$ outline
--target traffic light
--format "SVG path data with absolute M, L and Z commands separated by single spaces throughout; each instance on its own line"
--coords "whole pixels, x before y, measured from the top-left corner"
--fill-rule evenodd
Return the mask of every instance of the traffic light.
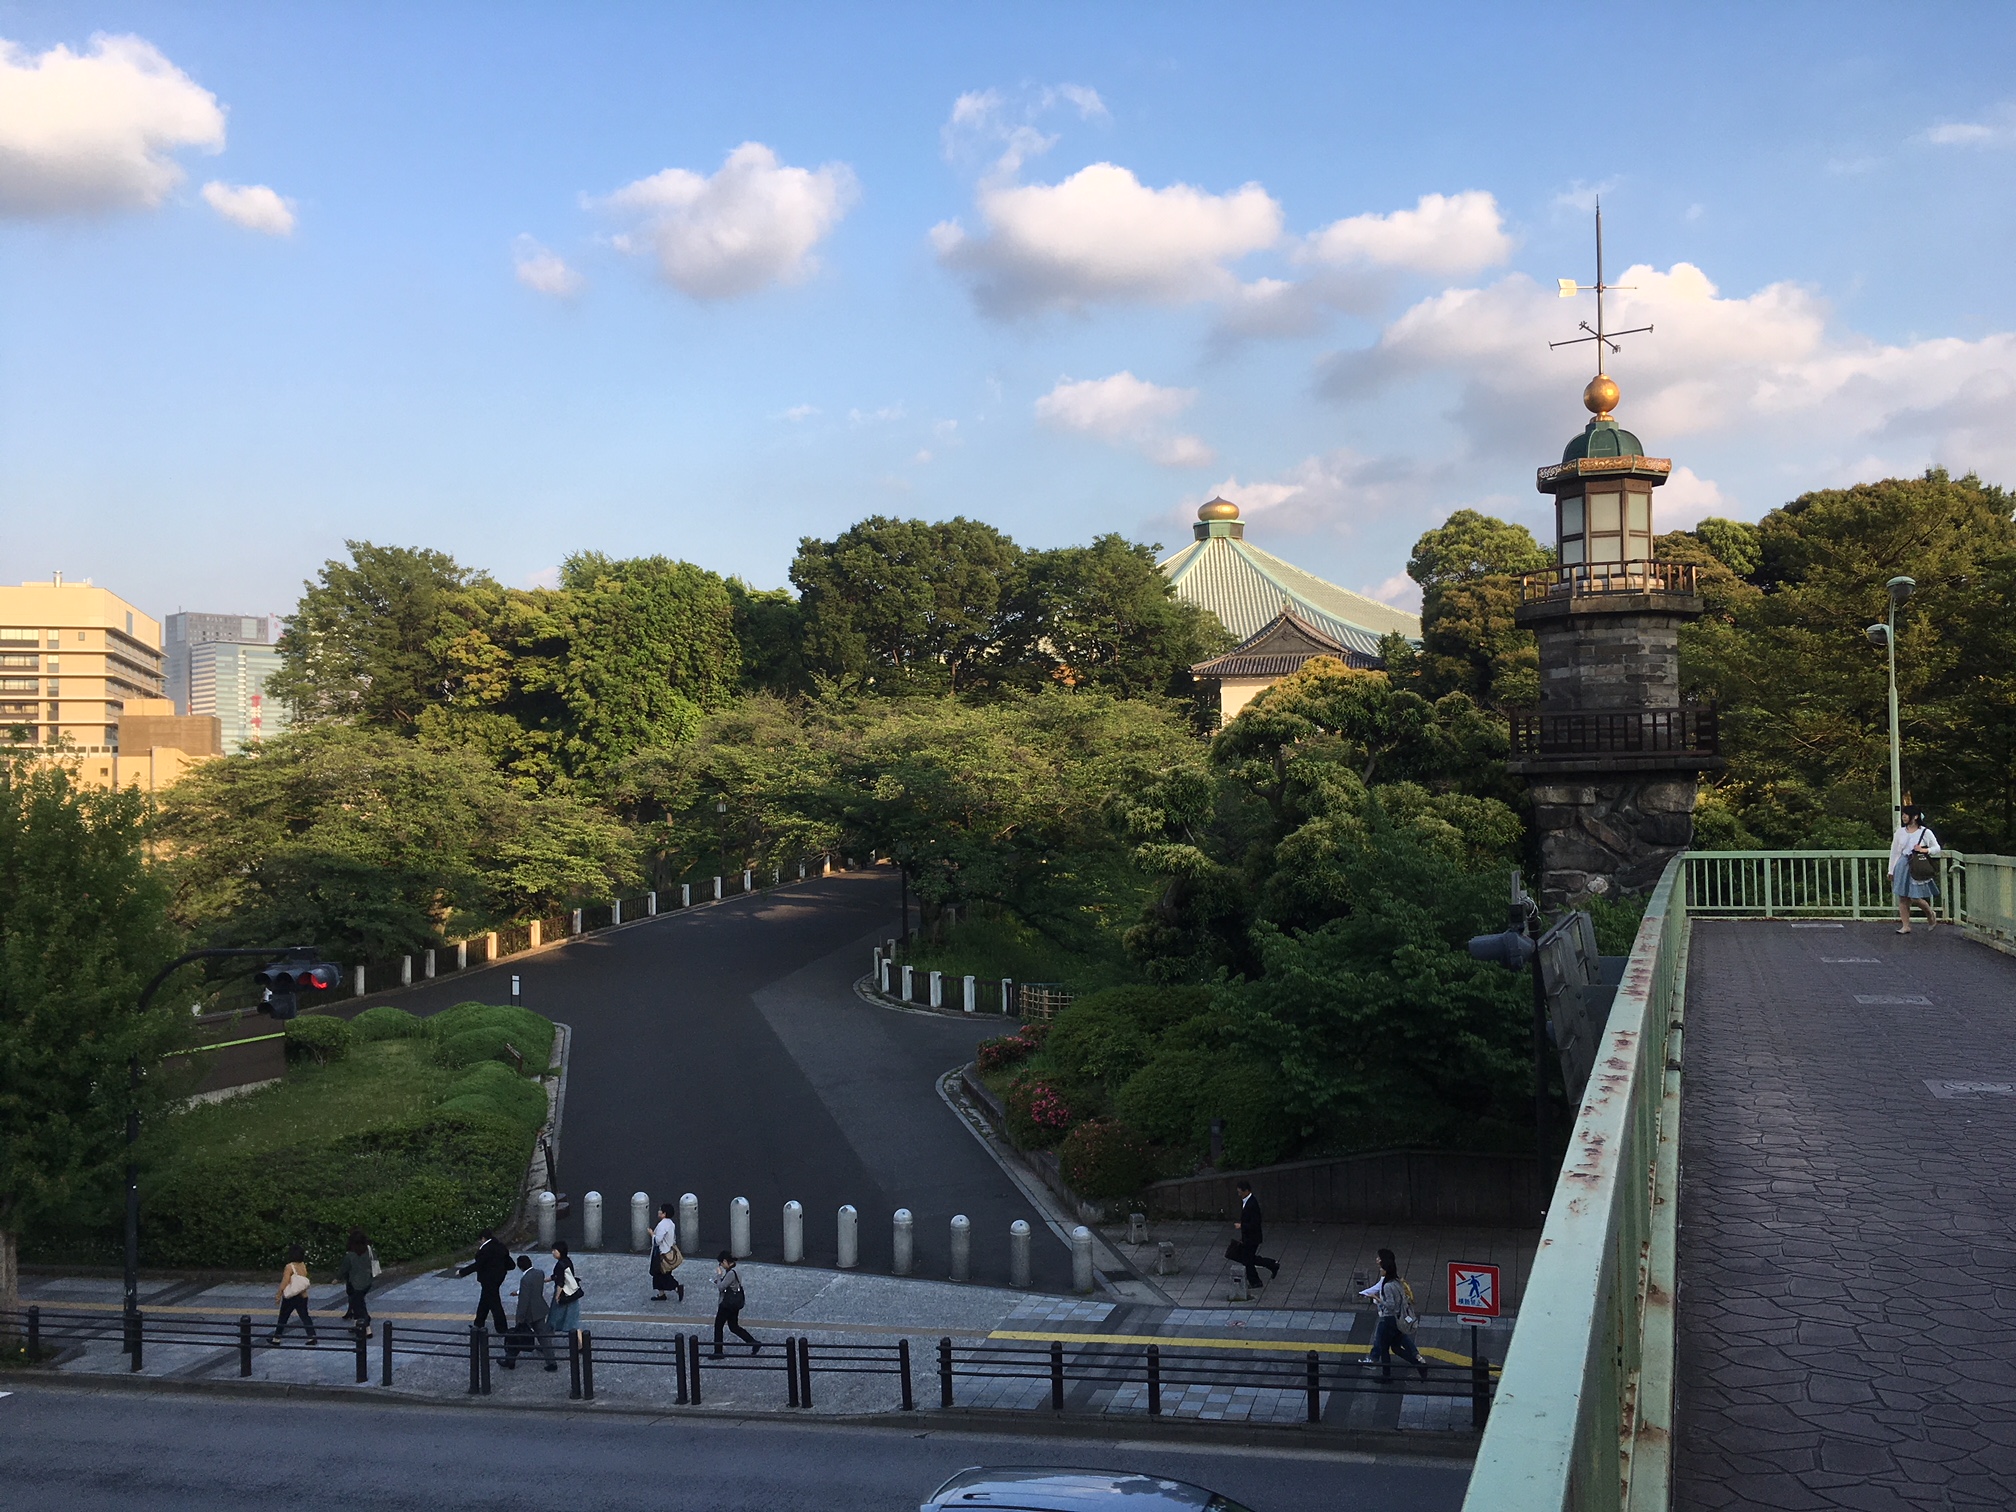
M 266 991 L 261 1010 L 277 1020 L 290 1020 L 298 1014 L 300 998 L 307 997 L 310 1001 L 333 994 L 343 981 L 342 968 L 336 964 L 316 961 L 308 956 L 289 957 L 254 974 L 253 983 Z

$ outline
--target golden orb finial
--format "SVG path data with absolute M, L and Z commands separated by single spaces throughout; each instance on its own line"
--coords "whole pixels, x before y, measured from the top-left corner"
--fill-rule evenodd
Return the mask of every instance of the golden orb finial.
M 1620 391 L 1615 381 L 1605 374 L 1599 373 L 1587 386 L 1582 397 L 1586 408 L 1600 420 L 1609 420 L 1620 399 Z
M 1237 520 L 1240 516 L 1240 510 L 1237 505 L 1221 497 L 1215 497 L 1198 509 L 1198 517 L 1199 521 L 1224 521 Z

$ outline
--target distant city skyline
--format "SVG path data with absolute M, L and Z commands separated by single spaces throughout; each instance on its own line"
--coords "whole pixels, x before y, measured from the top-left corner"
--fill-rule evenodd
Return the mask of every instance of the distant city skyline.
M 1413 607 L 1403 565 L 1414 538 L 1454 509 L 1477 507 L 1548 531 L 1533 475 L 1579 427 L 1591 349 L 1548 350 L 1592 312 L 1554 287 L 1592 274 L 1590 204 L 1604 196 L 1617 326 L 1656 325 L 1608 364 L 1624 391 L 1618 418 L 1675 465 L 1659 528 L 1718 512 L 1752 519 L 1803 491 L 1940 467 L 2016 482 L 2016 299 L 1996 254 L 2016 228 L 2016 23 L 1998 6 L 1798 5 L 1622 12 L 1600 7 L 794 7 L 162 7 L 17 3 L 0 15 L 0 492 L 10 505 L 0 582 L 90 577 L 162 619 L 180 610 L 281 614 L 347 537 L 438 548 L 514 587 L 549 582 L 569 550 L 677 556 L 765 587 L 782 583 L 800 535 L 831 536 L 863 516 L 978 517 L 1039 548 L 1114 530 L 1174 550 L 1213 493 L 1239 502 L 1255 543 L 1345 587 Z

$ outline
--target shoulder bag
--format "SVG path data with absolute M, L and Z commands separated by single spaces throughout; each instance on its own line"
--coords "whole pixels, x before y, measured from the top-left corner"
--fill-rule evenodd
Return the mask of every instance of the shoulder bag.
M 1401 1331 L 1411 1335 L 1417 1330 L 1419 1321 L 1414 1298 L 1410 1285 L 1403 1278 L 1399 1283 L 1403 1292 L 1404 1302 L 1398 1321 Z
M 1929 882 L 1935 879 L 1937 872 L 1936 864 L 1931 856 L 1924 852 L 1914 850 L 1909 859 L 1909 876 L 1913 882 Z
M 291 1269 L 281 1292 L 284 1298 L 291 1298 L 300 1296 L 310 1291 L 310 1281 L 304 1270 Z

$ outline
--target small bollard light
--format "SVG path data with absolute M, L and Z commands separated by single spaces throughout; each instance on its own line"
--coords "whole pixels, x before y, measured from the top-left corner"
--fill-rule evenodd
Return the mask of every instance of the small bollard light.
M 603 1246 L 603 1200 L 600 1192 L 591 1190 L 583 1197 L 583 1244 L 585 1249 L 600 1250 Z
M 1010 1286 L 1020 1289 L 1028 1289 L 1031 1284 L 1031 1227 L 1027 1221 L 1018 1219 L 1010 1225 Z
M 633 1194 L 630 1204 L 631 1210 L 631 1240 L 630 1247 L 633 1252 L 644 1253 L 650 1248 L 652 1227 L 649 1195 L 640 1191 Z
M 911 1274 L 914 1261 L 914 1217 L 908 1208 L 899 1208 L 894 1212 L 892 1228 L 892 1251 L 893 1255 L 892 1274 L 902 1276 Z
M 699 1200 L 696 1194 L 688 1191 L 680 1197 L 678 1205 L 678 1234 L 680 1247 L 685 1254 L 699 1255 L 701 1237 Z
M 970 1280 L 971 1261 L 971 1220 L 964 1214 L 954 1216 L 950 1221 L 950 1280 L 963 1282 Z
M 731 1200 L 729 1218 L 730 1252 L 737 1259 L 747 1258 L 752 1253 L 751 1236 L 750 1207 L 748 1199 L 739 1196 Z
M 804 1260 L 803 1205 L 795 1200 L 785 1202 L 783 1209 L 783 1259 L 786 1264 L 800 1264 Z
M 837 1265 L 839 1269 L 852 1269 L 858 1265 L 858 1214 L 855 1206 L 844 1205 L 838 1210 L 837 1227 L 838 1254 Z
M 1072 1230 L 1071 1243 L 1073 1274 L 1073 1290 L 1082 1295 L 1089 1295 L 1095 1290 L 1092 1249 L 1092 1234 L 1088 1226 L 1078 1225 Z
M 551 1251 L 557 1237 L 557 1202 L 555 1194 L 549 1190 L 540 1192 L 537 1201 L 537 1227 L 539 1242 L 542 1250 Z
M 513 973 L 510 978 L 510 1004 L 516 1006 L 522 1006 L 521 976 Z

